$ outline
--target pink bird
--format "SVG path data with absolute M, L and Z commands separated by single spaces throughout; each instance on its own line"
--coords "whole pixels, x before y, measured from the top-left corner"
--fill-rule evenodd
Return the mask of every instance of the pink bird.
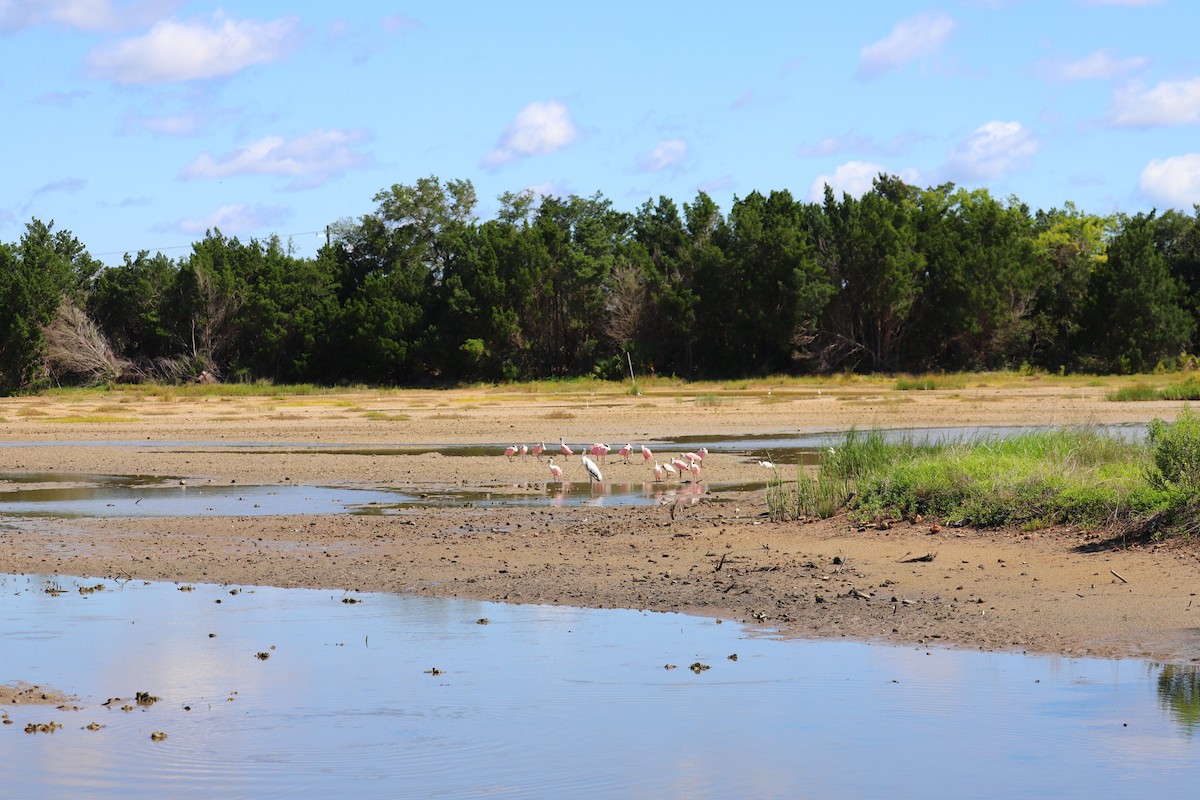
M 594 456 L 602 462 L 606 461 L 606 455 L 611 449 L 608 445 L 601 443 L 594 443 L 589 450 L 590 455 Z
M 705 446 L 703 446 L 697 450 L 696 453 L 699 458 L 702 462 L 708 454 L 708 448 Z
M 689 463 L 683 460 L 675 458 L 671 462 L 672 466 L 676 469 L 681 477 L 689 470 Z
M 516 453 L 518 448 L 514 445 L 510 445 L 505 449 L 504 453 L 509 460 L 511 461 Z
M 647 446 L 643 445 L 641 448 L 642 455 L 645 463 L 648 464 L 650 463 L 653 457 L 653 453 Z
M 621 456 L 626 464 L 628 464 L 630 455 L 632 452 L 632 445 L 627 443 L 622 447 L 618 451 Z
M 700 477 L 701 468 L 701 464 L 697 461 L 692 461 L 689 465 L 689 469 L 694 477 L 698 480 Z
M 528 453 L 528 449 L 527 445 L 523 444 L 519 447 L 519 452 L 522 458 L 527 457 Z
M 688 452 L 683 454 L 683 458 L 688 461 L 702 460 L 702 456 L 699 455 L 695 452 Z
M 664 475 L 664 466 L 656 462 L 653 467 L 653 471 L 655 478 L 655 482 L 662 482 Z
M 561 479 L 563 475 L 563 468 L 553 463 L 553 457 L 550 457 L 548 463 L 551 474 L 554 478 Z
M 563 455 L 568 456 L 573 455 L 573 451 L 570 447 L 565 444 L 563 437 L 560 437 L 560 451 Z
M 545 448 L 544 442 L 540 442 L 532 447 L 532 452 L 534 456 L 540 461 L 540 455 L 544 452 Z

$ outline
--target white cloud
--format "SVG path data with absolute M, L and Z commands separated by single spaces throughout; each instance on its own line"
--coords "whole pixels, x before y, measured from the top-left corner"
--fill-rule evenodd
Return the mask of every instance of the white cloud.
M 1109 113 L 1109 124 L 1116 127 L 1151 128 L 1195 123 L 1200 120 L 1200 77 L 1187 80 L 1162 82 L 1148 91 L 1144 85 L 1134 84 L 1122 87 L 1116 91 Z
M 1017 122 L 990 121 L 981 126 L 952 150 L 947 163 L 947 170 L 955 179 L 972 180 L 992 180 L 1011 170 L 1025 165 L 1030 158 L 1040 150 L 1040 144 L 1030 131 Z
M 73 29 L 92 31 L 106 31 L 127 30 L 141 27 L 170 13 L 181 4 L 181 0 L 78 0 L 0 0 L 0 32 L 9 32 L 41 24 L 54 24 Z
M 821 202 L 824 197 L 824 191 L 826 184 L 831 188 L 835 196 L 839 198 L 845 193 L 853 197 L 860 197 L 872 189 L 874 179 L 881 174 L 897 174 L 880 164 L 861 161 L 849 161 L 837 167 L 831 175 L 820 175 L 811 183 L 808 199 L 812 202 Z M 907 183 L 917 183 L 920 177 L 916 170 L 910 168 L 899 171 L 898 176 Z
M 650 153 L 642 155 L 638 160 L 639 167 L 642 171 L 651 172 L 656 172 L 679 166 L 688 155 L 688 146 L 685 140 L 678 138 L 659 140 Z
M 123 84 L 154 84 L 192 81 L 230 76 L 252 65 L 280 61 L 299 45 L 298 22 L 296 18 L 284 18 L 262 23 L 249 20 L 234 20 L 217 11 L 211 19 L 182 22 L 167 20 L 158 22 L 144 35 L 102 46 L 89 55 L 88 62 L 94 76 Z
M 944 45 L 955 27 L 955 22 L 949 15 L 937 12 L 925 12 L 897 23 L 887 37 L 863 47 L 860 52 L 859 74 L 865 77 L 872 77 L 903 66 L 909 62 L 930 57 Z
M 1095 79 L 1110 79 L 1130 74 L 1146 67 L 1151 61 L 1150 57 L 1140 56 L 1119 58 L 1104 50 L 1096 50 L 1079 60 L 1067 61 L 1061 59 L 1044 61 L 1039 66 L 1040 72 L 1051 80 L 1066 81 L 1077 81 Z
M 353 146 L 367 137 L 362 131 L 318 130 L 289 140 L 279 136 L 268 136 L 219 156 L 204 152 L 181 170 L 180 177 L 187 179 L 222 178 L 227 176 L 261 174 L 286 176 L 292 178 L 289 188 L 309 188 L 322 185 L 331 178 L 347 171 L 370 163 L 371 156 Z
M 180 221 L 176 226 L 179 231 L 192 235 L 203 235 L 207 230 L 218 229 L 225 235 L 238 235 L 258 230 L 274 228 L 292 216 L 289 210 L 283 207 L 253 206 L 243 203 L 222 206 L 206 216 L 198 219 L 186 218 Z
M 570 117 L 569 111 L 563 104 L 553 101 L 546 102 L 534 101 L 520 111 L 501 136 L 497 147 L 483 159 L 483 165 L 489 167 L 497 167 L 519 157 L 548 154 L 566 146 L 577 138 L 578 132 Z
M 1143 195 L 1155 202 L 1159 202 L 1180 208 L 1188 208 L 1200 202 L 1200 153 L 1192 153 L 1149 162 L 1139 177 L 1139 189 Z

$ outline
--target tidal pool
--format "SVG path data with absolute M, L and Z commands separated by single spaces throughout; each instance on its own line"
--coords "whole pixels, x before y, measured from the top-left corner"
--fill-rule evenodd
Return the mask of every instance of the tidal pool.
M 1200 702 L 1196 667 L 781 639 L 727 622 L 670 614 L 516 605 L 333 591 L 129 582 L 49 576 L 0 576 L 0 684 L 22 679 L 75 694 L 78 711 L 26 705 L 5 709 L 15 724 L 0 726 L 0 797 L 179 798 L 318 796 L 340 797 L 717 798 L 1192 796 L 1200 776 Z M 54 733 L 24 733 L 29 723 L 62 723 Z M 138 691 L 160 698 L 149 706 L 132 702 Z
M 411 507 L 467 506 L 496 508 L 507 507 L 650 506 L 668 503 L 689 504 L 703 499 L 719 503 L 719 492 L 754 490 L 758 485 L 688 482 L 605 482 L 597 484 L 555 481 L 529 484 L 498 484 L 467 487 L 428 486 L 407 491 L 379 488 L 318 486 L 289 484 L 249 485 L 186 484 L 174 478 L 56 473 L 0 473 L 0 487 L 7 483 L 17 488 L 0 488 L 0 515 L 60 518 L 83 517 L 129 517 L 242 516 L 345 513 L 387 514 Z

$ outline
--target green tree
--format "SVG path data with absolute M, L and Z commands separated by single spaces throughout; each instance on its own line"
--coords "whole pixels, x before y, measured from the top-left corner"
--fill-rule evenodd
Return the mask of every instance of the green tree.
M 727 224 L 716 229 L 712 241 L 716 248 L 704 248 L 697 264 L 698 307 L 696 329 L 703 366 L 700 371 L 712 375 L 768 374 L 797 371 L 808 356 L 820 316 L 835 290 L 815 259 L 813 245 L 802 222 L 802 209 L 785 190 L 765 196 L 757 192 L 733 203 Z
M 179 355 L 179 342 L 173 340 L 167 321 L 172 313 L 168 307 L 178 269 L 172 260 L 160 253 L 151 256 L 146 250 L 132 258 L 126 254 L 122 265 L 104 268 L 97 274 L 87 298 L 86 310 L 101 329 L 117 353 L 142 365 L 148 365 L 159 359 Z
M 814 211 L 811 215 L 819 261 L 837 292 L 825 311 L 822 335 L 821 364 L 824 369 L 856 369 L 894 371 L 901 367 L 899 347 L 921 289 L 921 280 L 925 267 L 925 257 L 917 248 L 916 228 L 913 222 L 915 191 L 897 178 L 883 174 L 875 180 L 873 189 L 858 200 L 846 195 L 838 202 L 827 185 L 822 216 Z
M 1119 217 L 1117 229 L 1107 247 L 1107 257 L 1091 274 L 1081 336 L 1083 347 L 1095 360 L 1091 366 L 1124 373 L 1152 370 L 1160 363 L 1175 359 L 1182 353 L 1191 339 L 1195 323 L 1183 304 L 1183 292 L 1179 281 L 1171 274 L 1159 238 L 1159 217 L 1153 213 Z
M 78 240 L 65 230 L 53 231 L 54 221 L 47 224 L 33 218 L 16 247 L 0 246 L 0 304 L 5 310 L 0 316 L 0 391 L 11 392 L 25 388 L 42 374 L 45 349 L 44 329 L 53 319 L 63 299 L 81 299 L 88 282 L 99 266 Z

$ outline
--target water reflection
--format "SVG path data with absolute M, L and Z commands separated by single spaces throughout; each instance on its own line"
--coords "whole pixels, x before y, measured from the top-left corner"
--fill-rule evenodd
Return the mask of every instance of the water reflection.
M 1166 664 L 1158 667 L 1157 690 L 1160 704 L 1188 734 L 1194 733 L 1200 725 L 1200 667 L 1193 665 Z
M 107 588 L 87 595 L 76 589 L 99 581 L 49 576 L 0 576 L 0 679 L 45 683 L 78 696 L 79 712 L 27 706 L 6 709 L 16 724 L 0 728 L 0 797 L 85 796 L 103 798 L 294 796 L 417 797 L 933 797 L 1191 796 L 1200 777 L 1200 741 L 1176 715 L 1157 704 L 1162 677 L 1139 662 L 1084 660 L 774 639 L 712 620 L 665 614 L 497 604 L 391 595 L 243 587 L 102 582 Z M 163 699 L 125 713 L 106 698 L 131 698 L 139 690 Z M 1195 671 L 1173 669 L 1168 683 L 1194 693 Z M 64 723 L 55 734 L 23 734 L 27 721 Z M 168 739 L 151 743 L 150 732 L 161 730 Z M 67 592 L 45 593 L 48 582 Z

